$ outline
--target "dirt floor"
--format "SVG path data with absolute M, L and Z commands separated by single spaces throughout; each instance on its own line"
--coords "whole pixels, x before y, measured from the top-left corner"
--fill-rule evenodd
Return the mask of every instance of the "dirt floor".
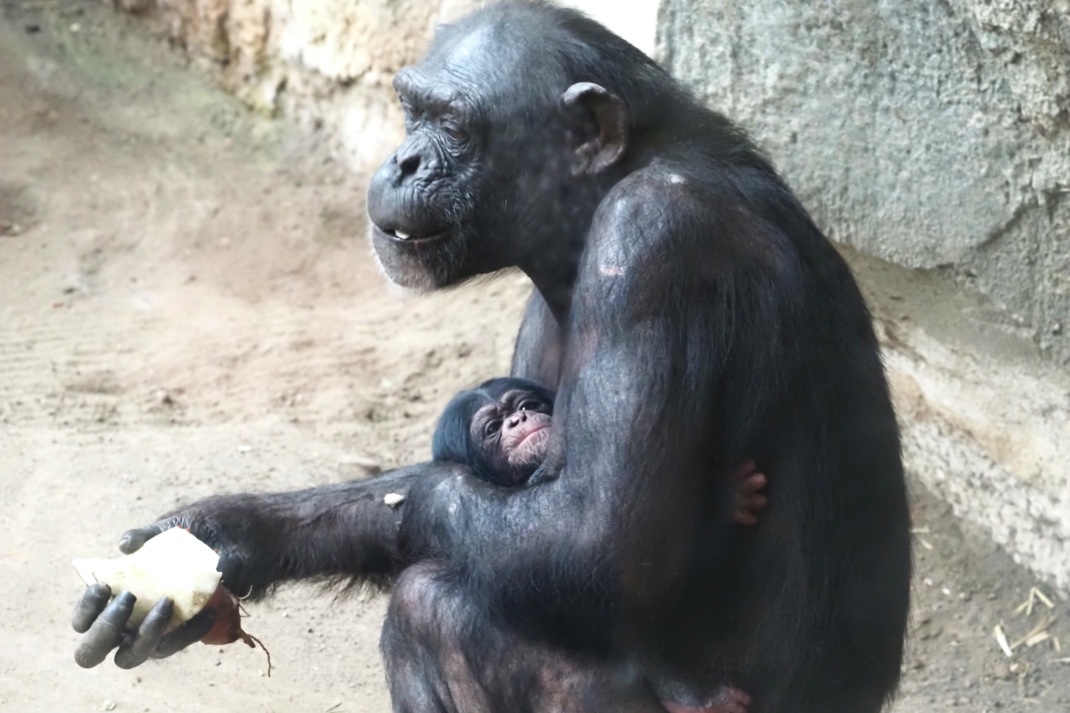
M 252 117 L 139 27 L 94 3 L 0 0 L 0 534 L 0 709 L 7 711 L 387 711 L 389 707 L 376 646 L 384 602 L 368 595 L 341 599 L 309 587 L 293 587 L 253 609 L 245 627 L 270 647 L 275 669 L 268 679 L 263 652 L 238 646 L 197 648 L 129 673 L 109 665 L 83 672 L 71 659 L 76 638 L 66 620 L 81 586 L 68 563 L 75 556 L 107 556 L 120 533 L 186 500 L 223 490 L 293 488 L 343 479 L 427 457 L 432 419 L 454 390 L 505 370 L 528 283 L 517 274 L 429 298 L 388 289 L 375 267 L 364 237 L 363 176 L 346 170 L 313 142 L 274 122 Z M 1070 636 L 1066 603 L 1035 600 L 1032 613 L 1016 612 L 1037 582 L 920 488 L 915 486 L 918 570 L 914 624 L 897 713 L 944 711 L 1070 712 Z M 1035 628 L 1054 637 L 1004 656 L 992 632 L 999 624 L 1012 645 Z

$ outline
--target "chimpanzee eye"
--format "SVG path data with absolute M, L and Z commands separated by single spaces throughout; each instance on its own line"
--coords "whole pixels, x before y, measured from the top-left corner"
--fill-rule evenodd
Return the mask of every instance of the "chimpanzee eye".
M 468 134 L 456 124 L 449 122 L 443 122 L 440 129 L 453 141 L 457 143 L 464 143 L 468 138 Z
M 527 399 L 522 401 L 519 405 L 519 410 L 524 411 L 531 410 L 535 410 L 539 408 L 539 404 L 536 400 Z
M 483 433 L 484 438 L 490 437 L 496 434 L 500 430 L 502 421 L 498 420 L 491 420 L 484 424 Z

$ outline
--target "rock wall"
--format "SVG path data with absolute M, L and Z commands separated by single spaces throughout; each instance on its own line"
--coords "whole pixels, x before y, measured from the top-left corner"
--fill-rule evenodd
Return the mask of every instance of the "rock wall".
M 760 141 L 836 240 L 909 267 L 942 269 L 1006 307 L 1008 322 L 1065 365 L 1070 359 L 1070 0 L 820 0 L 665 0 L 661 13 L 659 50 L 667 65 L 713 105 L 744 124 Z
M 284 115 L 323 135 L 325 141 L 337 147 L 348 164 L 359 171 L 376 164 L 397 144 L 402 132 L 402 118 L 390 84 L 394 72 L 420 58 L 436 27 L 482 4 L 484 0 L 104 0 L 118 9 L 147 18 L 157 24 L 170 43 L 188 55 L 192 61 L 217 74 L 225 86 L 258 112 Z M 637 0 L 624 9 L 614 0 L 573 0 L 564 2 L 597 17 L 646 51 L 653 51 L 657 8 L 657 0 Z
M 659 18 L 658 53 L 666 66 L 710 104 L 742 124 L 757 138 L 831 237 L 862 252 L 847 251 L 881 320 L 883 341 L 904 427 L 905 451 L 910 467 L 960 514 L 983 524 L 1019 560 L 1070 592 L 1070 334 L 1070 0 L 663 0 Z M 882 265 L 861 252 L 914 270 Z
M 476 5 L 474 0 L 109 0 L 119 9 L 142 15 L 156 23 L 171 43 L 188 54 L 191 60 L 217 73 L 226 86 L 259 112 L 285 114 L 313 130 L 326 133 L 326 140 L 335 144 L 350 164 L 362 169 L 378 163 L 397 143 L 404 125 L 389 82 L 396 70 L 420 57 L 436 26 Z

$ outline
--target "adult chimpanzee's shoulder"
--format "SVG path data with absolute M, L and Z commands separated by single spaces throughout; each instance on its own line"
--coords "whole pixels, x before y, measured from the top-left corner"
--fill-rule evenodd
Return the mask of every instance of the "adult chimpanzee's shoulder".
M 754 199 L 759 192 L 775 198 L 781 184 L 775 175 L 731 167 L 715 169 L 683 163 L 656 162 L 629 175 L 610 190 L 596 212 L 590 231 L 588 259 L 598 261 L 599 272 L 641 268 L 646 282 L 655 285 L 665 279 L 677 284 L 689 275 L 710 279 L 754 268 L 761 272 L 790 270 L 797 250 L 774 216 L 761 208 L 762 202 Z

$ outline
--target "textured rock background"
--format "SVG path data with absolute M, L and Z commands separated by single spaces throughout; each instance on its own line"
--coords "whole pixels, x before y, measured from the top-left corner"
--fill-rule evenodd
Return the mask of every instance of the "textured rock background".
M 1066 590 L 1070 590 L 1070 394 L 1070 150 L 1070 1 L 1004 0 L 664 0 L 660 13 L 658 52 L 664 63 L 709 103 L 741 123 L 758 139 L 830 236 L 841 243 L 914 270 L 899 270 L 852 252 L 851 260 L 881 321 L 887 360 L 902 417 L 906 458 L 923 482 L 968 518 L 984 525 L 1016 558 Z
M 193 61 L 218 73 L 225 86 L 253 108 L 268 114 L 281 112 L 312 130 L 324 132 L 326 142 L 335 146 L 348 164 L 362 170 L 377 164 L 397 144 L 403 124 L 390 82 L 396 70 L 420 58 L 436 26 L 482 4 L 477 0 L 107 0 L 117 8 L 153 19 L 172 44 L 184 50 Z M 653 52 L 657 10 L 656 1 L 639 0 L 623 10 L 615 0 L 575 0 L 563 3 L 589 12 L 648 52 Z
M 395 71 L 420 56 L 436 26 L 476 5 L 472 0 L 114 0 L 116 7 L 154 19 L 171 43 L 186 51 L 194 61 L 218 72 L 225 85 L 250 106 L 269 114 L 281 111 L 310 129 L 325 132 L 327 141 L 336 145 L 347 162 L 362 169 L 381 160 L 397 142 L 403 125 L 390 82 Z
M 759 139 L 834 239 L 909 267 L 941 268 L 1008 308 L 1010 320 L 1062 363 L 1070 363 L 1070 15 L 1070 1 L 980 0 L 665 0 L 661 16 L 659 52 L 669 68 L 715 106 L 742 123 Z

